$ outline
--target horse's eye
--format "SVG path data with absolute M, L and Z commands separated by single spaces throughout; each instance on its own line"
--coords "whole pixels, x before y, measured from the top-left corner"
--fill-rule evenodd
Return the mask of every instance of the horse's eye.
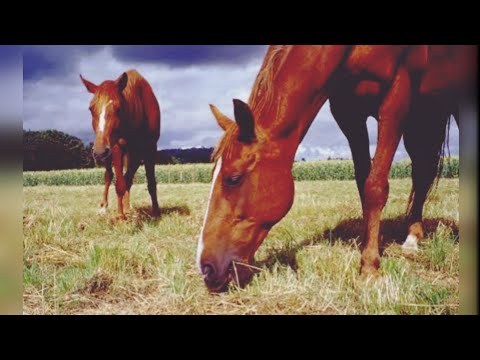
M 230 187 L 234 187 L 239 185 L 241 182 L 243 178 L 243 175 L 239 174 L 234 174 L 236 175 L 233 175 L 226 177 L 225 181 L 225 185 Z
M 89 109 L 92 114 L 93 112 L 93 106 L 90 106 Z

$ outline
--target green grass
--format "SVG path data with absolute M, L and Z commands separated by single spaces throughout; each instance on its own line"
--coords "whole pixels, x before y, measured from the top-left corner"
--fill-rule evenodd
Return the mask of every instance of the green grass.
M 458 179 L 441 179 L 437 190 L 425 207 L 428 238 L 420 244 L 420 253 L 413 257 L 403 257 L 399 242 L 404 239 L 403 216 L 410 188 L 410 179 L 390 180 L 390 197 L 383 214 L 385 221 L 383 230 L 385 247 L 381 263 L 381 278 L 365 283 L 358 276 L 360 257 L 357 241 L 361 225 L 361 209 L 354 181 L 305 181 L 296 183 L 295 203 L 288 215 L 272 229 L 256 256 L 257 264 L 262 270 L 245 289 L 231 289 L 227 294 L 213 295 L 208 293 L 195 267 L 195 252 L 209 191 L 209 184 L 158 184 L 158 193 L 163 215 L 160 219 L 152 219 L 147 215 L 150 203 L 146 185 L 133 185 L 131 197 L 134 210 L 125 223 L 111 224 L 116 211 L 114 190 L 110 195 L 111 208 L 106 216 L 96 215 L 103 186 L 40 186 L 24 188 L 23 228 L 24 232 L 24 312 L 30 314 L 149 313 L 158 314 L 457 314 L 459 302 Z
M 87 185 L 99 185 L 104 183 L 104 169 L 100 168 L 86 169 L 53 171 L 23 172 L 23 186 L 49 185 L 53 186 L 64 185 L 74 186 Z M 334 180 L 354 180 L 353 162 L 349 160 L 330 160 L 323 161 L 295 162 L 293 166 L 293 174 L 296 181 Z M 156 165 L 156 175 L 158 183 L 210 183 L 212 174 L 212 164 L 183 164 L 179 165 Z M 410 161 L 398 161 L 393 164 L 390 176 L 392 178 L 405 178 L 410 177 L 411 171 Z M 453 157 L 445 159 L 442 175 L 445 178 L 458 178 L 459 160 Z M 139 184 L 146 182 L 143 165 L 137 173 L 135 181 Z

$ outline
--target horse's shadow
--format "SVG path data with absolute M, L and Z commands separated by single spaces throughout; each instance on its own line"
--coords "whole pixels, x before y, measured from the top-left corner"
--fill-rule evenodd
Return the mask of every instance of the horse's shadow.
M 363 218 L 345 219 L 332 229 L 328 229 L 317 233 L 310 237 L 298 243 L 291 245 L 291 243 L 280 249 L 275 249 L 268 254 L 266 258 L 257 262 L 255 265 L 261 268 L 267 268 L 270 272 L 276 264 L 287 266 L 296 272 L 298 268 L 296 253 L 304 247 L 327 242 L 332 245 L 339 241 L 345 244 L 355 245 L 362 249 L 364 245 L 362 241 L 363 223 Z M 381 255 L 384 249 L 393 243 L 403 243 L 407 235 L 407 227 L 404 215 L 393 219 L 388 219 L 382 220 L 381 226 L 382 244 L 380 250 Z M 423 220 L 425 235 L 428 236 L 435 232 L 439 224 L 442 223 L 446 226 L 451 229 L 453 236 L 458 240 L 459 229 L 457 224 L 453 220 L 444 218 L 431 218 Z
M 184 216 L 189 216 L 191 212 L 189 207 L 185 205 L 179 205 L 181 206 L 160 207 L 160 214 L 155 214 L 151 206 L 147 206 L 137 207 L 133 209 L 132 217 L 136 224 L 140 226 L 147 222 L 152 223 L 158 223 L 162 219 L 172 214 L 178 214 Z

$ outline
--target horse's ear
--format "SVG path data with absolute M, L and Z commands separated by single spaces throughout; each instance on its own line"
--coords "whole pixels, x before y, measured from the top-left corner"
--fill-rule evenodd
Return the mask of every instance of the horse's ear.
M 254 118 L 251 110 L 249 105 L 238 99 L 234 99 L 233 102 L 234 106 L 234 110 L 235 120 L 240 130 L 240 134 L 238 138 L 239 141 L 247 143 L 251 143 L 255 138 L 254 122 Z
M 128 76 L 126 72 L 125 72 L 117 79 L 117 83 L 119 91 L 122 92 L 125 88 L 127 84 L 128 80 Z
M 90 93 L 95 93 L 97 90 L 98 86 L 87 80 L 83 78 L 81 74 L 80 73 L 80 78 L 83 83 L 87 89 Z
M 211 104 L 210 103 L 210 108 L 217 122 L 221 128 L 225 131 L 232 123 L 233 125 L 233 120 L 229 119 L 227 116 L 220 112 L 216 106 Z

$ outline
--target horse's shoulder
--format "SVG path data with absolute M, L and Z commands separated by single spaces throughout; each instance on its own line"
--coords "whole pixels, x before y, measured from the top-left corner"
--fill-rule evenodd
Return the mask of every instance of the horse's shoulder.
M 354 75 L 358 75 L 363 73 L 367 73 L 379 79 L 387 81 L 391 80 L 394 78 L 399 59 L 408 47 L 407 45 L 355 45 L 352 49 L 347 59 L 346 64 L 348 70 Z

